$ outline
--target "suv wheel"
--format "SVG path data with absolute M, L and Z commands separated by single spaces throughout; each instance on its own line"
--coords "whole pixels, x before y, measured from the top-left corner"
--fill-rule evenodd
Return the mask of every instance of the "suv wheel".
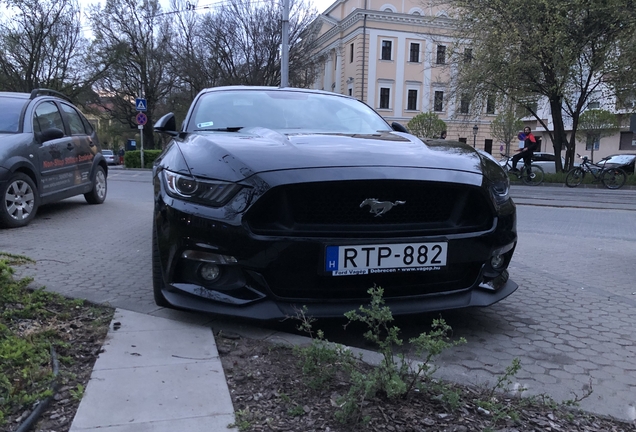
M 28 175 L 21 173 L 15 173 L 9 180 L 4 187 L 0 188 L 0 225 L 9 228 L 13 228 L 25 226 L 32 221 L 36 214 L 39 203 L 36 186 Z
M 99 204 L 103 203 L 106 197 L 107 191 L 107 185 L 106 176 L 104 170 L 101 166 L 97 166 L 93 182 L 93 186 L 92 190 L 84 195 L 86 201 L 90 204 Z

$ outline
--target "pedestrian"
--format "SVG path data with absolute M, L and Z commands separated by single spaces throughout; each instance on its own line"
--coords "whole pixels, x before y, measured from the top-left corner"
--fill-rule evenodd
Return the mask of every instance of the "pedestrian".
M 447 136 L 447 131 L 443 130 L 445 131 L 442 131 L 440 135 L 440 139 L 445 140 Z
M 523 148 L 520 148 L 517 152 L 512 158 L 512 167 L 511 171 L 519 171 L 516 167 L 518 161 L 523 158 L 524 160 L 524 165 L 528 165 L 531 163 L 533 152 L 538 148 L 538 142 L 535 136 L 531 132 L 531 127 L 525 127 L 523 134 L 519 135 L 520 139 L 523 135 L 524 144 Z
M 120 148 L 118 153 L 119 159 L 119 163 L 122 164 L 124 163 L 124 158 L 125 152 L 123 148 Z

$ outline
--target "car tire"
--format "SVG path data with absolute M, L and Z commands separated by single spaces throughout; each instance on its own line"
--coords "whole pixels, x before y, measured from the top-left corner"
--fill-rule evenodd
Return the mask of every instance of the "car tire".
M 92 190 L 84 195 L 86 201 L 90 204 L 100 204 L 104 202 L 106 197 L 107 191 L 107 186 L 106 175 L 104 170 L 101 166 L 97 166 L 95 172 L 93 182 L 93 186 Z
M 171 307 L 162 292 L 164 285 L 160 259 L 160 256 L 155 225 L 153 223 L 152 244 L 152 270 L 153 292 L 155 302 L 157 306 L 164 307 Z
M 572 188 L 578 186 L 582 181 L 585 175 L 585 171 L 580 168 L 575 168 L 570 170 L 567 175 L 565 181 L 566 186 Z
M 0 226 L 7 228 L 15 228 L 25 226 L 31 222 L 35 216 L 39 205 L 39 197 L 37 189 L 32 179 L 27 175 L 23 173 L 15 173 L 0 190 Z

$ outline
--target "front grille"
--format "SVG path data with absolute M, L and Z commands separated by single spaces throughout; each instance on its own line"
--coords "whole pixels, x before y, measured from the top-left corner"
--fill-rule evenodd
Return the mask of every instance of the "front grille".
M 252 232 L 263 235 L 361 236 L 387 237 L 393 235 L 449 234 L 487 230 L 492 226 L 493 213 L 481 188 L 455 184 L 413 181 L 383 180 L 367 181 L 323 182 L 288 185 L 272 188 L 248 212 L 245 219 Z M 380 216 L 370 213 L 370 205 L 361 207 L 361 202 L 373 197 L 381 202 L 395 204 L 389 211 Z

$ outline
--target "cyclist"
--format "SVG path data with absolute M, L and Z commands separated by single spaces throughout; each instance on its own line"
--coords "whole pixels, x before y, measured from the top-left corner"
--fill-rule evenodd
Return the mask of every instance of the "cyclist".
M 524 164 L 529 165 L 532 159 L 533 153 L 538 147 L 538 141 L 536 137 L 531 133 L 531 127 L 525 127 L 523 132 L 524 138 L 524 147 L 518 150 L 518 153 L 512 157 L 512 167 L 511 171 L 518 172 L 518 170 L 516 167 L 518 161 L 523 158 L 524 160 Z

